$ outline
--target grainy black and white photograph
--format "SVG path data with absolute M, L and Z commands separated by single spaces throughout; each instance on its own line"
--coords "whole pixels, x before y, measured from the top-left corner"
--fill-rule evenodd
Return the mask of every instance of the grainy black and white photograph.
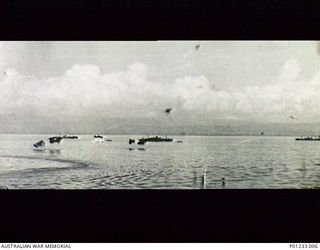
M 199 41 L 1 41 L 0 46 L 0 184 L 2 189 L 308 189 L 320 188 L 320 47 L 318 41 Z

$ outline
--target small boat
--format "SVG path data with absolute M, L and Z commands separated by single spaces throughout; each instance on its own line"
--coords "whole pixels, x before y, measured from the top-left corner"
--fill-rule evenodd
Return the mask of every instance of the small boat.
M 92 142 L 99 143 L 105 142 L 105 139 L 103 138 L 94 138 L 92 141 Z
M 45 141 L 44 140 L 40 140 L 39 142 L 33 144 L 34 148 L 43 148 L 45 145 Z
M 129 139 L 129 142 L 130 148 L 144 148 L 145 146 L 148 142 L 144 141 L 140 139 L 136 140 L 134 139 Z
M 139 141 L 150 142 L 171 142 L 174 140 L 171 138 L 167 138 L 166 135 L 163 139 L 163 137 L 156 136 L 154 137 L 143 138 L 139 139 Z
M 61 137 L 64 139 L 78 139 L 78 136 L 72 135 L 65 135 Z
M 101 138 L 101 139 L 105 137 L 102 135 L 94 135 L 94 138 Z
M 133 139 L 129 139 L 129 144 L 132 144 L 143 145 L 147 143 L 148 142 L 140 139 L 137 140 Z
M 94 140 L 91 142 L 99 142 L 112 141 L 111 139 L 105 139 L 103 135 L 94 135 Z
M 56 137 L 50 137 L 49 140 L 50 145 L 51 144 L 56 143 L 60 143 L 63 138 L 64 137 L 58 136 L 54 136 Z
M 54 136 L 56 137 L 52 137 L 48 138 L 48 141 L 42 140 L 39 141 L 33 144 L 33 149 L 36 150 L 53 149 L 61 149 L 59 148 L 60 147 L 56 148 L 57 143 L 59 147 L 59 145 L 63 138 L 60 136 Z
M 315 136 L 317 137 L 301 137 L 295 138 L 295 140 L 300 141 L 320 141 L 320 136 Z

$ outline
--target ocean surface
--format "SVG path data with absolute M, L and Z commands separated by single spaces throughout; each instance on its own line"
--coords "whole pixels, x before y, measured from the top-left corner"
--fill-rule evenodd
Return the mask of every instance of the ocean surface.
M 268 188 L 272 189 L 293 188 L 320 188 L 320 141 L 295 141 L 294 137 L 240 136 L 170 136 L 184 143 L 170 142 L 150 143 L 141 149 L 132 149 L 127 142 L 129 138 L 137 139 L 141 136 L 106 136 L 113 141 L 100 143 L 92 142 L 93 137 L 88 135 L 80 135 L 79 140 L 65 140 L 60 144 L 44 150 L 33 150 L 32 144 L 42 139 L 47 139 L 50 135 L 0 135 L 0 186 L 10 189 L 204 189 L 255 189 Z

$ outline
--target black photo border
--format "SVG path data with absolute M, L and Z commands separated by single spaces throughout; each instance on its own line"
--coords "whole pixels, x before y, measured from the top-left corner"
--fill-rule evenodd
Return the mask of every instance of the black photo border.
M 315 228 L 320 224 L 320 194 L 318 190 L 224 190 L 0 190 L 1 213 L 0 232 L 0 242 L 238 242 L 319 242 L 319 233 Z M 70 41 L 79 40 L 147 41 L 164 40 L 320 40 L 320 2 L 315 0 L 131 0 L 3 0 L 0 9 L 0 40 L 66 40 Z

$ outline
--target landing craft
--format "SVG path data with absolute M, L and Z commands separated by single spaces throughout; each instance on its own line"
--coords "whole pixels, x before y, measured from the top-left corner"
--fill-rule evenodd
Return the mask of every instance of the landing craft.
M 74 135 L 65 135 L 61 138 L 66 139 L 79 139 L 79 137 Z
M 151 137 L 143 138 L 139 139 L 139 142 L 143 143 L 150 142 L 171 142 L 175 139 L 169 138 L 166 137 L 168 136 L 163 137 L 157 136 L 153 137 Z
M 51 144 L 56 143 L 60 143 L 63 138 L 61 136 L 57 136 L 55 137 L 51 137 L 50 136 L 49 141 Z
M 300 137 L 294 139 L 297 141 L 320 141 L 320 136 L 314 136 L 310 137 L 309 136 L 305 137 Z
M 146 141 L 144 141 L 140 139 L 136 140 L 137 139 L 129 139 L 129 150 L 138 149 L 144 150 L 146 145 L 149 143 Z
M 99 142 L 97 143 L 105 142 L 104 136 L 102 135 L 97 135 L 99 134 L 95 135 L 94 134 L 94 138 L 92 142 Z
M 133 139 L 129 139 L 129 144 L 131 144 L 144 145 L 147 141 L 141 139 L 137 140 Z
M 45 142 L 42 140 L 40 140 L 40 141 L 32 145 L 36 148 L 43 147 L 45 146 Z
M 48 141 L 41 140 L 33 144 L 33 149 L 35 150 L 39 150 L 41 151 L 47 149 L 57 149 L 61 150 L 59 148 L 55 148 L 52 144 L 60 144 L 63 138 L 60 136 L 55 136 L 57 137 L 52 137 L 48 138 Z

